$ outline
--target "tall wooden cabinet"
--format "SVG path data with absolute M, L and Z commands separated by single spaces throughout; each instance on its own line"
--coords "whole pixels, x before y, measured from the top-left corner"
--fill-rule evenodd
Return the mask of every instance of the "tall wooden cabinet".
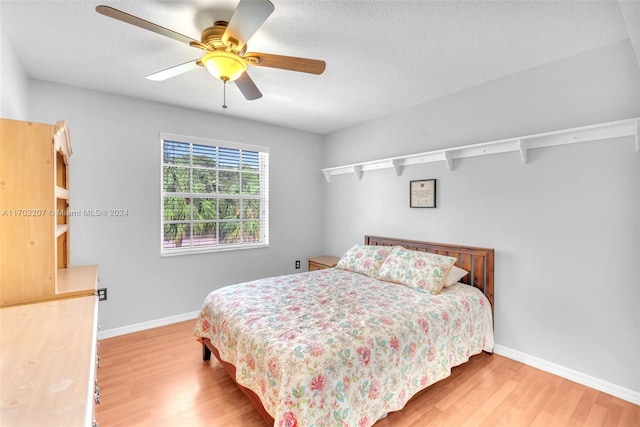
M 0 424 L 8 426 L 39 425 L 94 426 L 95 404 L 100 403 L 96 371 L 97 361 L 97 295 L 98 267 L 94 265 L 71 267 L 69 253 L 69 212 L 68 163 L 71 152 L 69 133 L 64 121 L 53 125 L 0 119 L 0 370 L 2 374 L 0 385 Z
M 59 122 L 55 125 L 0 119 L 0 307 L 63 298 L 95 294 L 97 266 L 70 267 L 68 166 L 71 149 L 69 133 L 65 122 Z

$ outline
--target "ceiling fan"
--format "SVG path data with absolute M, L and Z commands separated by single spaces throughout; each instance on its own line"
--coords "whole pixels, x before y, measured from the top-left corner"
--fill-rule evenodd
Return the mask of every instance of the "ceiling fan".
M 247 65 L 261 66 L 320 75 L 324 72 L 326 65 L 324 61 L 320 60 L 253 52 L 247 52 L 247 42 L 273 12 L 275 8 L 269 0 L 241 0 L 229 21 L 215 21 L 213 25 L 203 30 L 199 41 L 164 27 L 106 5 L 98 5 L 95 10 L 101 14 L 187 44 L 192 47 L 201 49 L 204 53 L 200 58 L 148 75 L 147 79 L 161 81 L 204 66 L 215 77 L 225 83 L 233 81 L 247 100 L 254 100 L 260 98 L 262 94 L 247 72 Z

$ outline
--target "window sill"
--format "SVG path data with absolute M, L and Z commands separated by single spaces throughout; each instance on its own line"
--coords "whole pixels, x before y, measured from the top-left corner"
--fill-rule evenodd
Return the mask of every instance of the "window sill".
M 270 246 L 267 244 L 238 244 L 236 245 L 231 245 L 220 247 L 193 248 L 172 250 L 162 251 L 160 255 L 162 257 L 169 257 L 185 255 L 189 255 L 207 253 L 223 252 L 232 251 L 254 249 L 258 249 L 267 248 Z

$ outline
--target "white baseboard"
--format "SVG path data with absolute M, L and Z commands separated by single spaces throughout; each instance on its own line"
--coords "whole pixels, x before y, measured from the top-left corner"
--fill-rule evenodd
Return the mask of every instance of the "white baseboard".
M 163 326 L 188 320 L 195 319 L 199 315 L 200 311 L 196 311 L 168 317 L 154 320 L 111 329 L 98 332 L 98 339 L 104 339 L 153 328 Z
M 550 373 L 603 392 L 619 398 L 640 406 L 640 392 L 635 391 L 617 385 L 553 363 L 512 349 L 507 347 L 496 344 L 494 348 L 495 353 Z

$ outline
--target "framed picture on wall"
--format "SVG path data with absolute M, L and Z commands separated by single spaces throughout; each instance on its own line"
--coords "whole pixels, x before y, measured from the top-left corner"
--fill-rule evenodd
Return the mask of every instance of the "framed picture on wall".
M 436 179 L 429 179 L 427 180 L 418 180 L 410 181 L 410 208 L 436 208 Z

